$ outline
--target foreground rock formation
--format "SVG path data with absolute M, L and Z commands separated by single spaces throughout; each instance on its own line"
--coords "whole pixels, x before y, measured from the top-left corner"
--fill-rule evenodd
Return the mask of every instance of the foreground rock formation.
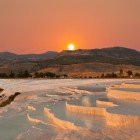
M 71 112 L 86 114 L 95 115 L 103 115 L 105 117 L 107 125 L 116 126 L 131 125 L 140 124 L 140 116 L 136 115 L 132 115 L 130 114 L 124 115 L 122 111 L 122 113 L 123 114 L 119 113 L 112 111 L 114 112 L 109 111 L 108 108 L 114 108 L 119 105 L 114 104 L 113 102 L 103 101 L 97 100 L 96 103 L 97 106 L 100 105 L 103 107 L 89 107 L 73 105 L 66 103 L 66 109 Z M 112 87 L 107 88 L 107 96 L 110 97 L 117 99 L 127 99 L 136 100 L 140 100 L 140 92 L 139 88 L 140 86 L 138 83 L 137 85 L 133 84 L 121 84 L 123 85 L 119 85 Z M 135 91 L 137 87 L 137 91 L 133 92 L 134 89 Z M 122 91 L 125 89 L 127 91 Z M 126 89 L 129 88 L 129 90 Z
M 60 128 L 64 129 L 77 130 L 78 128 L 78 127 L 74 125 L 75 124 L 67 121 L 62 120 L 58 118 L 52 113 L 50 111 L 48 108 L 44 108 L 44 112 L 47 116 L 54 124 Z
M 119 87 L 120 86 L 110 87 L 107 89 L 107 91 L 108 92 L 107 96 L 112 98 L 123 99 L 136 100 L 140 100 L 140 92 L 139 94 L 140 91 L 136 88 L 140 86 L 139 85 L 135 85 L 131 84 L 133 85 L 129 84 L 124 84 L 126 85 L 122 85 Z
M 112 90 L 117 90 L 117 95 L 123 94 L 120 91 L 129 91 L 129 93 L 135 92 L 139 94 L 140 89 L 138 84 L 139 80 L 130 80 L 122 79 L 112 80 L 108 79 L 100 80 L 75 80 L 71 79 L 72 80 L 42 80 L 36 81 L 36 80 L 6 81 L 1 81 L 2 84 L 0 85 L 4 90 L 1 94 L 0 98 L 4 101 L 6 100 L 16 92 L 20 92 L 21 94 L 15 98 L 13 102 L 6 106 L 0 109 L 0 133 L 1 139 L 15 139 L 19 140 L 42 139 L 48 139 L 52 140 L 56 139 L 77 140 L 92 140 L 107 139 L 114 140 L 118 139 L 127 140 L 132 140 L 140 139 L 140 132 L 139 134 L 140 126 L 139 120 L 140 114 L 140 101 L 133 98 L 131 99 L 113 98 L 108 96 L 108 91 L 110 88 L 110 95 Z M 120 84 L 123 82 L 128 82 L 134 84 Z M 104 89 L 108 86 L 107 90 Z
M 131 125 L 140 124 L 140 118 L 139 116 L 125 115 L 121 115 L 116 113 L 116 114 L 108 112 L 106 108 L 94 107 L 89 107 L 79 106 L 71 105 L 67 103 L 66 102 L 66 107 L 68 111 L 79 113 L 94 115 L 103 115 L 105 117 L 107 125 L 116 126 L 130 125 L 131 123 Z
M 21 94 L 22 93 L 16 92 L 13 94 L 11 94 L 11 92 L 7 90 L 3 90 L 1 91 L 0 100 L 0 107 L 3 107 L 9 104 L 14 101 L 14 100 L 17 96 Z
M 104 116 L 106 121 L 106 125 L 111 126 L 127 126 L 134 125 L 132 126 L 139 125 L 140 125 L 140 115 L 135 112 L 135 114 L 131 113 L 131 107 L 129 113 L 125 113 L 125 109 L 124 112 L 118 109 L 122 108 L 122 105 L 116 104 L 108 100 L 96 100 L 96 106 L 91 106 L 87 107 L 87 106 L 74 105 L 67 102 L 66 103 L 66 107 L 67 111 L 72 112 L 83 114 L 94 115 L 100 115 Z M 107 96 L 108 98 L 112 97 L 115 99 L 124 99 L 139 100 L 140 94 L 139 84 L 135 85 L 136 84 L 120 84 L 122 85 L 118 85 L 111 87 L 107 88 Z M 45 108 L 44 111 L 48 118 L 57 126 L 63 129 L 69 129 L 76 130 L 79 128 L 73 124 L 73 123 L 59 119 L 47 108 Z M 124 91 L 124 90 L 128 90 L 129 91 Z

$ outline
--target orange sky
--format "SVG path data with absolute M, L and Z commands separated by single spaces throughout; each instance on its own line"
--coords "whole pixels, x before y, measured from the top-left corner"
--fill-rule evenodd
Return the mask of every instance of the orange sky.
M 116 46 L 122 46 L 140 50 L 140 0 L 0 0 L 0 51 L 9 51 L 17 53 L 38 53 L 45 52 L 49 50 L 53 50 L 60 51 L 67 48 L 67 43 L 75 43 L 78 48 L 88 49 L 89 48 L 98 48 Z

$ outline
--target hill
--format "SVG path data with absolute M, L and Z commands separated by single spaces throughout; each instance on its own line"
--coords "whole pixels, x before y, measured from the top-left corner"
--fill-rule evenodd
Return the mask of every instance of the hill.
M 73 76 L 76 70 L 79 73 L 90 73 L 94 74 L 99 72 L 100 73 L 111 71 L 113 72 L 118 71 L 122 65 L 124 69 L 128 69 L 129 68 L 136 72 L 140 71 L 140 52 L 135 50 L 122 47 L 111 47 L 113 48 L 93 49 L 83 50 L 81 49 L 73 51 L 69 51 L 65 50 L 59 53 L 57 52 L 48 52 L 41 54 L 35 54 L 19 55 L 7 52 L 1 52 L 0 55 L 0 73 L 10 73 L 10 71 L 15 71 L 13 72 L 18 73 L 20 71 L 28 70 L 29 72 L 42 71 L 54 71 L 59 73 L 71 75 L 73 72 Z
M 67 55 L 72 56 L 101 56 L 113 58 L 120 59 L 132 60 L 130 59 L 140 60 L 140 52 L 132 49 L 121 47 L 113 47 L 111 48 L 96 49 L 92 49 L 84 50 L 80 49 L 75 51 L 63 51 L 58 55 L 61 56 L 69 56 Z
M 28 54 L 20 55 L 8 52 L 0 52 L 0 61 L 12 61 L 10 62 L 17 61 L 37 61 L 49 59 L 56 57 L 56 55 L 59 53 L 52 51 L 50 51 L 45 53 L 39 54 Z
M 80 63 L 97 62 L 105 63 L 118 64 L 129 64 L 136 65 L 140 66 L 140 52 L 139 52 L 135 50 L 130 49 L 121 47 L 115 47 L 111 48 L 95 49 L 86 50 L 82 50 L 70 51 L 63 51 L 54 59 L 57 60 L 57 63 L 65 64 L 72 63 Z

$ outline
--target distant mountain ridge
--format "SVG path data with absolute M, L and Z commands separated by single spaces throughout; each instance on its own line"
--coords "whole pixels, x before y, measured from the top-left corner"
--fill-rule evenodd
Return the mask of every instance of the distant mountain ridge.
M 48 51 L 48 52 L 40 54 L 26 54 L 20 55 L 8 52 L 0 52 L 0 60 L 4 60 L 15 61 L 15 60 L 20 61 L 35 60 L 33 61 L 43 60 L 50 59 L 56 57 L 56 56 L 58 53 L 54 51 Z
M 73 65 L 75 70 L 77 65 L 80 70 L 81 65 L 85 67 L 83 68 L 87 70 L 93 68 L 93 72 L 95 68 L 91 66 L 86 68 L 87 64 L 92 64 L 90 65 L 98 64 L 100 64 L 96 66 L 101 66 L 102 69 L 102 65 L 107 66 L 110 64 L 115 67 L 117 64 L 120 68 L 120 65 L 134 66 L 138 66 L 140 69 L 140 52 L 132 49 L 121 47 L 111 47 L 113 48 L 93 49 L 79 49 L 74 51 L 70 51 L 66 50 L 59 52 L 50 51 L 45 53 L 39 54 L 32 54 L 18 55 L 13 53 L 7 52 L 0 52 L 0 73 L 4 72 L 8 73 L 11 71 L 17 72 L 25 70 L 29 70 L 27 71 L 32 72 L 38 71 L 42 69 L 53 69 L 55 68 L 60 69 L 59 72 L 63 71 L 64 73 L 63 69 L 66 65 L 67 69 L 71 68 Z
M 88 49 L 86 50 L 80 49 L 73 51 L 62 51 L 60 54 L 60 56 L 68 55 L 72 55 L 77 56 L 75 55 L 79 56 L 77 55 L 81 56 L 79 55 L 88 56 L 103 56 L 116 58 L 123 59 L 136 59 L 140 60 L 140 52 L 132 49 L 121 47 L 111 47 L 113 48 L 109 48 L 95 49 Z
M 140 52 L 132 49 L 121 47 L 112 47 L 112 48 L 94 49 L 89 49 L 85 50 L 81 49 L 73 51 L 71 51 L 65 50 L 59 53 L 58 54 L 55 58 L 46 62 L 47 65 L 53 64 L 66 65 L 72 64 L 85 63 L 97 62 L 100 63 L 118 64 L 134 65 L 139 66 L 140 66 Z
M 41 60 L 45 60 L 59 57 L 72 56 L 99 56 L 110 57 L 120 59 L 126 59 L 131 60 L 133 59 L 140 60 L 140 52 L 132 49 L 121 47 L 114 47 L 110 48 L 94 49 L 77 49 L 79 50 L 71 51 L 65 50 L 61 52 L 49 51 L 45 53 L 39 54 L 26 54 L 20 55 L 8 52 L 0 52 L 0 60 L 17 60 L 21 61 L 24 60 L 36 60 L 34 61 Z

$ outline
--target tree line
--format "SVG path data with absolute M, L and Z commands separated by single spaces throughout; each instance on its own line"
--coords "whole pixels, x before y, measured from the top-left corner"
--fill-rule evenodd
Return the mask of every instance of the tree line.
M 32 74 L 31 74 L 26 70 L 24 71 L 20 71 L 20 72 L 16 74 L 12 71 L 8 74 L 4 73 L 0 73 L 0 78 L 32 78 L 30 77 L 37 78 L 58 78 L 62 77 L 66 78 L 69 77 L 65 74 L 63 75 L 59 75 L 55 73 L 51 72 L 44 72 L 46 73 L 40 72 L 36 72 Z
M 68 78 L 68 75 L 65 74 L 61 75 L 51 72 L 37 72 L 30 74 L 26 69 L 25 71 L 21 71 L 17 73 L 17 74 L 12 71 L 8 74 L 4 73 L 0 73 L 0 78 L 32 78 L 30 77 L 35 78 Z M 123 78 L 127 77 L 132 78 L 130 77 L 140 78 L 140 73 L 134 73 L 130 70 L 129 70 L 125 73 L 127 73 L 127 76 L 123 76 L 125 75 L 123 69 L 120 69 L 119 73 L 111 72 L 113 73 L 105 73 L 107 74 L 102 73 L 101 76 L 97 76 L 96 78 Z M 91 77 L 83 76 L 85 77 L 79 77 L 81 78 L 93 78 Z M 77 78 L 78 78 L 78 77 L 74 77 Z
M 21 71 L 18 73 L 17 74 L 12 71 L 8 74 L 4 73 L 0 73 L 0 78 L 28 78 L 33 76 L 26 70 L 25 71 Z
M 59 75 L 55 73 L 51 72 L 44 72 L 46 73 L 40 72 L 35 72 L 34 75 L 35 78 L 46 78 L 44 77 L 49 78 L 61 78 L 59 77 L 67 78 L 68 76 L 69 75 L 63 74 L 64 75 Z
M 118 74 L 114 72 L 105 74 L 103 73 L 101 76 L 101 78 L 121 78 L 126 77 L 125 75 L 124 77 L 124 73 L 123 69 L 120 69 L 119 74 Z M 131 78 L 131 77 L 135 77 L 140 78 L 140 73 L 134 73 L 130 70 L 129 69 L 126 73 L 127 75 L 127 77 Z

